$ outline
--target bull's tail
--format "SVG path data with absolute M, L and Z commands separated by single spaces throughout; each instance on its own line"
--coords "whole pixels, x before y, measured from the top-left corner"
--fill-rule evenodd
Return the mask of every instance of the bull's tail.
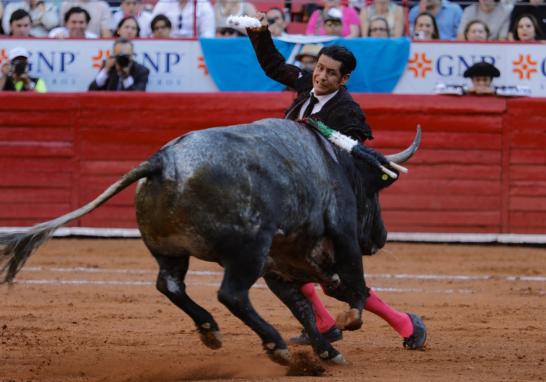
M 0 284 L 8 282 L 12 282 L 16 275 L 21 269 L 34 250 L 47 241 L 56 229 L 90 212 L 98 207 L 131 184 L 140 179 L 151 175 L 159 171 L 161 167 L 160 163 L 156 158 L 152 157 L 151 159 L 142 163 L 126 174 L 119 180 L 106 189 L 103 193 L 89 203 L 78 209 L 52 220 L 38 224 L 25 231 L 6 234 L 0 234 Z

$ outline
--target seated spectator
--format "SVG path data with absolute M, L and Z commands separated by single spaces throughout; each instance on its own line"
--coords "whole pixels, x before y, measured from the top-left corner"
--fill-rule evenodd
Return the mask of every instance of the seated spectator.
M 331 36 L 342 36 L 342 12 L 337 8 L 330 8 L 323 17 L 323 27 L 326 35 Z
M 197 17 L 197 36 L 194 36 L 194 2 L 190 0 L 181 0 L 175 1 L 163 0 L 159 0 L 156 4 L 152 12 L 153 16 L 162 14 L 168 17 L 173 27 L 172 35 L 175 37 L 214 37 L 216 32 L 214 14 L 213 8 L 208 0 L 201 0 L 197 2 L 197 9 L 196 13 Z
M 169 18 L 164 15 L 160 14 L 155 16 L 152 20 L 150 24 L 150 28 L 152 32 L 152 38 L 170 38 L 172 31 L 172 26 Z
M 519 41 L 530 42 L 540 40 L 543 36 L 537 21 L 532 15 L 528 14 L 521 14 L 515 22 L 512 31 L 512 37 L 514 41 Z
M 493 78 L 500 77 L 500 71 L 492 64 L 484 62 L 480 62 L 471 66 L 464 72 L 463 77 L 471 79 L 472 84 L 469 88 L 465 89 L 465 94 L 488 95 L 495 94 L 495 89 L 492 85 Z
M 64 22 L 65 26 L 56 28 L 50 31 L 49 36 L 51 38 L 56 38 L 60 39 L 67 38 L 98 38 L 98 36 L 86 30 L 90 21 L 90 15 L 86 10 L 80 7 L 72 7 L 64 14 Z
M 268 24 L 268 28 L 270 32 L 273 37 L 278 37 L 282 36 L 286 34 L 286 29 L 288 22 L 285 18 L 284 12 L 279 8 L 273 7 L 267 11 L 265 16 Z
M 428 40 L 439 39 L 439 32 L 437 24 L 435 19 L 433 15 L 427 12 L 423 12 L 416 17 L 415 22 L 413 28 L 413 38 L 419 40 Z
M 114 35 L 117 39 L 121 37 L 130 40 L 140 37 L 140 27 L 138 22 L 136 18 L 132 16 L 127 16 L 120 21 L 115 31 Z
M 226 19 L 230 16 L 245 16 L 256 17 L 256 8 L 249 2 L 241 0 L 217 0 L 214 6 L 215 23 L 217 30 L 222 28 L 229 27 Z
M 390 29 L 387 21 L 384 17 L 376 16 L 371 18 L 370 22 L 368 24 L 368 28 L 366 33 L 366 37 L 371 37 L 386 38 L 390 37 Z
M 220 28 L 217 28 L 216 35 L 216 37 L 222 38 L 225 37 L 241 37 L 245 36 L 245 34 L 238 30 L 234 28 L 230 27 L 224 27 Z
M 24 38 L 33 37 L 31 34 L 31 30 L 32 22 L 30 14 L 25 10 L 21 9 L 17 9 L 11 14 L 9 22 L 9 35 L 17 38 L 22 37 Z
M 30 76 L 28 63 L 29 53 L 25 48 L 19 47 L 15 47 L 9 51 L 8 56 L 9 63 L 5 63 L 0 69 L 0 91 L 31 92 L 40 92 L 42 93 L 47 91 L 45 83 L 42 79 L 33 77 Z
M 490 34 L 489 27 L 482 21 L 478 20 L 474 20 L 469 22 L 465 28 L 464 33 L 464 41 L 485 41 L 489 40 Z
M 2 1 L 0 1 L 0 21 L 2 20 L 3 20 L 4 9 L 3 6 Z M 2 28 L 2 23 L 0 22 L 0 35 L 3 35 L 4 33 L 3 26 Z
M 341 19 L 342 23 L 341 28 L 341 35 L 344 37 L 356 37 L 360 36 L 360 20 L 358 15 L 354 9 L 349 7 L 341 6 L 341 0 L 324 0 L 324 10 L 315 10 L 311 15 L 308 22 L 306 30 L 306 35 L 327 35 L 324 25 L 325 19 L 328 15 L 328 11 L 333 8 L 338 9 L 342 15 Z
M 511 14 L 510 27 L 511 32 L 514 28 L 515 21 L 522 15 L 525 14 L 532 15 L 537 21 L 538 29 L 543 32 L 546 32 L 546 0 L 530 0 L 526 1 L 524 0 L 516 4 Z M 543 34 L 540 39 L 546 38 Z M 512 38 L 514 36 L 509 36 Z
M 362 9 L 360 13 L 361 27 L 362 34 L 367 36 L 369 31 L 369 24 L 374 17 L 380 16 L 388 22 L 389 35 L 393 37 L 398 37 L 402 36 L 404 29 L 404 15 L 403 8 L 389 0 L 374 0 L 372 4 Z
M 296 65 L 298 66 L 303 70 L 307 71 L 311 73 L 313 72 L 316 65 L 318 61 L 318 56 L 320 51 L 324 46 L 320 44 L 305 44 L 302 48 L 299 54 L 295 55 Z
M 111 55 L 107 59 L 103 61 L 102 66 L 94 81 L 89 85 L 89 90 L 94 91 L 145 91 L 147 86 L 149 71 L 146 67 L 134 61 L 134 49 L 131 41 L 124 38 L 119 38 L 114 42 Z
M 510 17 L 510 12 L 500 4 L 495 2 L 495 0 L 479 0 L 479 4 L 473 4 L 466 7 L 463 13 L 459 27 L 458 34 L 458 39 L 463 40 L 464 38 L 464 31 L 468 23 L 474 20 L 480 20 L 487 24 L 490 31 L 490 40 L 499 40 L 506 39 L 508 36 Z
M 60 9 L 61 18 L 65 19 L 65 15 L 69 9 L 77 6 L 86 10 L 90 16 L 90 20 L 88 23 L 87 31 L 97 36 L 104 38 L 112 37 L 112 33 L 111 29 L 112 25 L 112 14 L 108 3 L 102 0 L 68 0 L 62 2 Z
M 440 39 L 452 40 L 456 38 L 458 29 L 463 11 L 459 5 L 446 0 L 420 0 L 418 5 L 412 7 L 409 13 L 409 20 L 410 26 L 415 25 L 415 20 L 419 14 L 426 12 L 430 13 L 434 17 L 438 27 Z M 411 30 L 412 36 L 414 31 Z
M 7 3 L 4 15 L 3 24 L 3 28 L 6 34 L 10 34 L 11 30 L 10 25 L 11 15 L 18 10 L 23 10 L 28 12 L 30 20 L 32 21 L 30 33 L 30 36 L 37 37 L 46 37 L 51 29 L 59 25 L 59 19 L 57 10 L 52 2 L 45 2 L 41 0 L 25 0 L 23 1 L 15 1 Z
M 121 20 L 129 16 L 134 17 L 137 21 L 139 25 L 140 31 L 140 37 L 149 37 L 151 34 L 150 24 L 152 19 L 152 13 L 144 9 L 142 5 L 141 0 L 121 0 L 120 7 L 112 16 L 112 29 L 116 30 Z

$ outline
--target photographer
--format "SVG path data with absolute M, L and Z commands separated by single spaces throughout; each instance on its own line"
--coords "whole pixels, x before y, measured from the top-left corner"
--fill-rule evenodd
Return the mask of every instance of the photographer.
M 94 91 L 145 91 L 148 80 L 149 71 L 147 68 L 133 60 L 134 55 L 132 42 L 124 38 L 120 38 L 114 42 L 111 56 L 104 61 L 101 69 L 93 82 L 89 85 L 89 90 Z
M 17 47 L 10 50 L 8 57 L 9 63 L 4 64 L 1 68 L 0 72 L 0 91 L 13 91 L 20 92 L 24 91 L 33 92 L 46 92 L 47 90 L 44 82 L 42 79 L 31 77 L 28 72 L 28 62 L 29 54 L 27 50 L 21 47 Z

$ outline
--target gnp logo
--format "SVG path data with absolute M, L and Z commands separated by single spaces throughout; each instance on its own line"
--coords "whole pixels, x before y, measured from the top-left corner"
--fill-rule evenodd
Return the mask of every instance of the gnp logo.
M 529 54 L 523 55 L 525 54 L 519 54 L 519 58 L 513 61 L 513 67 L 512 71 L 517 74 L 520 80 L 526 79 L 530 80 L 533 74 L 537 72 L 537 61 L 533 60 L 532 56 Z M 546 58 L 542 63 L 542 71 L 546 76 L 545 68 L 545 64 Z
M 29 51 L 29 71 L 35 74 L 54 73 L 65 73 L 70 65 L 74 63 L 76 59 L 76 53 L 69 51 L 50 51 L 46 52 L 38 51 Z M 0 65 L 8 61 L 8 50 L 4 48 L 0 48 Z
M 414 73 L 414 77 L 418 78 L 420 77 L 425 78 L 428 72 L 432 72 L 432 60 L 427 57 L 426 53 L 419 53 L 415 52 L 413 57 L 409 59 L 408 64 L 408 70 Z

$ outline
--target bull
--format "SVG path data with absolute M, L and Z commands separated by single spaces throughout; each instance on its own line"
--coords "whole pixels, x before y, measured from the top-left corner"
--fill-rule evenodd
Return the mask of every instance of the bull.
M 190 256 L 220 264 L 225 269 L 217 299 L 261 338 L 264 349 L 271 359 L 282 364 L 290 363 L 290 354 L 285 342 L 276 329 L 257 314 L 249 299 L 249 289 L 261 277 L 300 322 L 308 333 L 314 350 L 321 359 L 344 364 L 344 358 L 317 330 L 311 305 L 300 292 L 301 284 L 312 281 L 323 284 L 332 296 L 349 304 L 354 316 L 353 329 L 361 325 L 360 317 L 367 295 L 361 255 L 374 253 L 386 243 L 386 232 L 380 213 L 378 192 L 393 182 L 371 161 L 358 159 L 332 145 L 313 130 L 297 122 L 279 119 L 266 119 L 251 123 L 192 132 L 171 141 L 108 188 L 94 200 L 75 211 L 20 232 L 0 235 L 0 283 L 11 282 L 34 250 L 49 238 L 57 228 L 90 212 L 134 182 L 139 181 L 136 194 L 136 218 L 143 241 L 160 266 L 156 288 L 193 319 L 203 343 L 213 350 L 222 346 L 219 327 L 212 315 L 187 295 L 184 281 L 189 265 Z M 404 152 L 383 158 L 383 162 L 403 163 L 416 152 L 420 139 L 420 130 L 413 142 Z

